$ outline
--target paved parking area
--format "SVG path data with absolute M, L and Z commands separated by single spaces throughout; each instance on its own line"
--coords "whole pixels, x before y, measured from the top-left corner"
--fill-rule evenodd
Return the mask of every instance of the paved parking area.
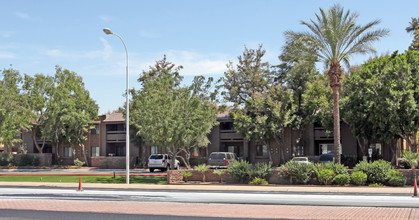
M 407 208 L 384 208 L 342 207 L 312 206 L 290 206 L 268 205 L 248 205 L 226 204 L 207 204 L 185 203 L 167 203 L 155 202 L 107 201 L 66 200 L 27 199 L 0 199 L 0 217 L 1 215 L 1 209 L 26 210 L 60 211 L 83 212 L 110 213 L 137 214 L 163 215 L 182 216 L 200 216 L 224 218 L 258 218 L 281 219 L 366 219 L 370 220 L 379 219 L 387 219 L 408 220 L 419 219 L 419 209 Z

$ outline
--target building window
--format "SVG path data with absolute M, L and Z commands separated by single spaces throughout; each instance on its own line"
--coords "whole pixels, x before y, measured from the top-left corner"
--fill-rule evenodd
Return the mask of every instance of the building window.
M 92 147 L 92 157 L 96 157 L 100 155 L 100 152 L 99 147 Z
M 264 157 L 268 156 L 268 146 L 266 145 L 257 145 L 256 148 L 256 156 L 260 157 Z
M 73 155 L 73 148 L 71 147 L 65 147 L 64 150 L 64 157 L 72 157 Z
M 334 144 L 320 144 L 320 149 L 319 147 L 320 153 L 319 151 L 320 155 L 323 154 L 333 154 L 334 152 Z
M 156 146 L 151 146 L 151 154 L 158 154 L 158 147 Z
M 91 129 L 91 134 L 99 134 L 100 132 L 99 125 L 93 125 L 93 127 Z

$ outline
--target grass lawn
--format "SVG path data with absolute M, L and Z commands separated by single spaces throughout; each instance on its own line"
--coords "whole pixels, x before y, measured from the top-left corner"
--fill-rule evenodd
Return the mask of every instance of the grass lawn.
M 78 183 L 79 181 L 79 176 L 0 176 L 0 181 L 15 182 L 57 182 Z M 125 176 L 116 176 L 116 179 L 112 176 L 82 176 L 82 182 L 85 183 L 126 183 L 126 179 Z M 166 176 L 131 176 L 130 179 L 130 183 L 137 184 L 167 184 Z

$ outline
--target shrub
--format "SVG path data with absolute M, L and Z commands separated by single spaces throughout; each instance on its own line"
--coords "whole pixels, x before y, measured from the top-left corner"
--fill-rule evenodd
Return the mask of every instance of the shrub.
M 279 175 L 281 176 L 290 178 L 291 183 L 293 178 L 294 179 L 295 179 L 299 182 L 306 184 L 309 182 L 315 172 L 315 169 L 313 165 L 314 164 L 298 163 L 294 161 L 289 161 L 280 167 L 280 170 Z
M 38 157 L 27 154 L 21 154 L 19 158 L 19 163 L 18 161 L 19 166 L 38 166 L 40 163 L 40 159 Z
M 350 180 L 350 176 L 347 174 L 339 174 L 335 176 L 333 180 L 333 184 L 334 182 L 335 184 L 343 186 L 344 185 L 349 184 Z
M 318 172 L 324 169 L 328 169 L 333 170 L 336 175 L 343 174 L 348 174 L 348 167 L 343 165 L 344 164 L 334 163 L 317 163 L 316 165 L 315 163 L 316 176 L 318 176 Z
M 4 152 L 0 154 L 0 166 L 8 166 L 12 163 L 13 159 L 13 158 L 12 154 L 11 154 Z
M 199 165 L 194 167 L 194 169 L 200 171 L 202 174 L 202 179 L 203 177 L 202 181 L 205 182 L 205 173 L 210 167 L 210 166 L 205 164 L 201 164 Z
M 356 185 L 365 185 L 367 181 L 367 174 L 366 174 L 362 171 L 357 171 L 351 174 L 351 178 L 352 182 Z
M 252 178 L 258 178 L 262 179 L 269 180 L 270 177 L 274 174 L 274 170 L 275 170 L 273 166 L 272 167 L 272 162 L 267 163 L 269 164 L 263 163 L 257 163 L 254 168 L 252 174 Z
M 268 181 L 265 180 L 265 179 L 257 177 L 256 177 L 250 182 L 249 183 L 249 184 L 258 185 L 267 185 L 269 184 Z
M 222 175 L 226 173 L 228 171 L 224 170 L 214 170 L 213 173 L 219 176 L 220 180 L 220 183 L 222 183 Z
M 250 162 L 244 161 L 234 161 L 230 163 L 227 169 L 228 174 L 234 179 L 239 181 L 243 183 L 244 182 L 249 180 L 249 174 L 252 170 L 252 165 L 248 163 Z
M 331 183 L 336 175 L 334 171 L 330 169 L 323 169 L 318 172 L 318 176 L 317 177 L 319 182 L 326 185 Z
M 378 183 L 385 184 L 388 178 L 388 173 L 392 168 L 391 163 L 387 161 L 381 160 L 377 160 L 379 161 L 375 161 L 372 163 L 368 163 L 364 161 L 362 161 L 355 166 L 354 171 L 363 171 L 366 175 L 367 173 L 367 182 L 372 183 Z
M 384 185 L 380 183 L 373 183 L 368 185 L 370 187 L 383 187 Z
M 74 161 L 75 166 L 79 168 L 83 166 L 85 163 L 86 162 L 80 161 L 77 157 Z
M 393 186 L 404 186 L 406 183 L 406 177 L 399 171 L 394 170 L 390 170 L 388 173 L 388 185 Z
M 187 182 L 189 177 L 193 175 L 192 172 L 186 171 L 184 172 L 182 172 L 182 176 L 183 176 L 185 182 Z

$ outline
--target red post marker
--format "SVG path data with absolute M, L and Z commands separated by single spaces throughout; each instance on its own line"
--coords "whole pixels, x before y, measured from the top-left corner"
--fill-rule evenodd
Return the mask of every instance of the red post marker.
M 414 192 L 413 196 L 416 197 L 417 197 L 417 180 L 415 177 L 414 184 Z
M 79 186 L 77 191 L 83 191 L 82 186 L 82 179 L 80 176 L 79 181 Z

